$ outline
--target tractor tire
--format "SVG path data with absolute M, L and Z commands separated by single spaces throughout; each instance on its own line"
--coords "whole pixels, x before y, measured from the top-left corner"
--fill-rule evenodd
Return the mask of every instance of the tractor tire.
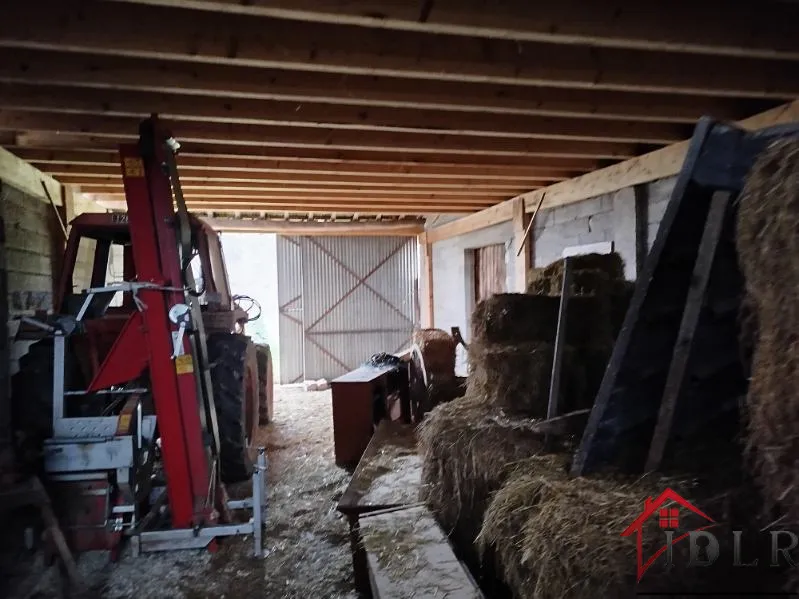
M 42 455 L 43 441 L 52 436 L 53 384 L 53 373 L 54 343 L 52 339 L 46 338 L 32 344 L 28 352 L 19 359 L 20 370 L 11 379 L 11 409 L 12 427 L 15 433 L 19 457 L 25 466 L 31 466 L 36 469 Z M 79 385 L 81 377 L 75 356 L 67 344 L 64 361 L 64 384 L 66 391 Z M 65 402 L 65 409 L 69 406 L 71 402 Z
M 226 333 L 215 333 L 208 336 L 207 344 L 220 444 L 220 473 L 223 482 L 229 484 L 241 482 L 250 478 L 253 471 L 253 461 L 250 450 L 258 420 L 257 407 L 257 364 L 254 347 L 249 338 L 243 335 Z
M 267 344 L 257 344 L 256 349 L 258 369 L 258 383 L 259 399 L 258 403 L 259 411 L 259 425 L 267 425 L 273 421 L 273 405 L 274 391 L 273 368 L 270 346 Z

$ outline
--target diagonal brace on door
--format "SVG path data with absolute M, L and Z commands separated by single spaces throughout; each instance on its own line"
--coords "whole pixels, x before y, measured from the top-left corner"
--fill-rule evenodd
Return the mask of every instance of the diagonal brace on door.
M 308 238 L 310 242 L 317 246 L 320 250 L 350 275 L 356 279 L 356 284 L 324 312 L 311 324 L 306 329 L 306 333 L 310 331 L 329 315 L 333 310 L 343 302 L 362 285 L 373 293 L 383 302 L 410 324 L 413 324 L 412 320 L 407 317 L 404 313 L 370 285 L 366 281 L 381 268 L 404 247 L 404 240 L 390 253 L 365 275 L 361 277 L 351 269 L 322 245 L 313 238 Z

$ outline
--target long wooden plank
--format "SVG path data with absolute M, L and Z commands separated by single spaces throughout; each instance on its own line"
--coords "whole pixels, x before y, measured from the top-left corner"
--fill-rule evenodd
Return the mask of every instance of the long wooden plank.
M 644 155 L 562 182 L 523 195 L 527 211 L 533 210 L 541 195 L 545 195 L 543 205 L 544 209 L 565 205 L 677 174 L 683 165 L 689 142 L 681 142 Z M 509 220 L 512 200 L 487 209 L 483 212 L 471 215 L 431 230 L 430 235 L 438 241 L 467 233 Z M 799 121 L 799 100 L 737 122 L 743 129 L 752 130 Z
M 351 190 L 357 193 L 367 193 L 370 189 L 379 195 L 384 192 L 396 194 L 405 189 L 409 195 L 437 192 L 445 194 L 484 196 L 512 196 L 529 187 L 531 182 L 490 183 L 477 180 L 453 180 L 398 178 L 392 177 L 363 179 L 355 177 L 342 178 L 323 175 L 309 175 L 286 178 L 273 175 L 263 175 L 254 177 L 242 176 L 233 176 L 229 173 L 221 173 L 222 176 L 207 176 L 181 175 L 181 181 L 190 187 L 202 187 L 206 189 L 258 189 L 266 191 L 275 190 L 293 190 L 310 188 L 337 193 L 344 193 Z M 51 168 L 41 168 L 64 184 L 74 184 L 82 186 L 120 186 L 119 178 L 93 174 L 75 175 Z M 547 181 L 539 181 L 540 185 Z M 342 191 L 331 191 L 337 189 Z
M 477 36 L 487 38 L 541 41 L 563 44 L 591 44 L 597 46 L 774 58 L 799 59 L 795 38 L 785 24 L 799 21 L 799 8 L 789 3 L 771 3 L 768 8 L 742 3 L 680 0 L 643 6 L 635 0 L 598 0 L 588 3 L 577 0 L 537 3 L 521 0 L 506 1 L 492 4 L 489 11 L 481 0 L 437 0 L 426 13 L 418 5 L 398 0 L 337 0 L 257 0 L 245 3 L 238 0 L 120 0 L 131 3 L 174 7 L 333 24 L 345 24 L 403 31 Z
M 412 79 L 329 73 L 307 73 L 255 67 L 169 61 L 153 56 L 144 61 L 134 57 L 59 53 L 22 49 L 11 52 L 0 52 L 0 81 L 45 85 L 50 84 L 97 90 L 137 91 L 211 97 L 285 101 L 298 103 L 315 102 L 336 105 L 371 107 L 392 107 L 460 112 L 464 111 L 508 115 L 568 116 L 592 118 L 692 124 L 700 117 L 708 114 L 720 119 L 736 119 L 768 109 L 778 102 L 754 98 L 746 100 L 696 95 L 589 89 L 569 89 L 550 87 Z
M 412 132 L 380 131 L 366 132 L 328 128 L 311 128 L 269 125 L 203 122 L 173 118 L 169 120 L 173 132 L 182 143 L 207 142 L 221 145 L 321 149 L 358 150 L 386 154 L 407 151 L 412 152 L 474 156 L 490 155 L 499 156 L 562 156 L 617 159 L 626 158 L 635 155 L 633 145 L 628 143 L 558 139 L 507 138 L 476 135 L 447 135 L 439 131 Z M 0 130 L 35 131 L 72 135 L 82 137 L 100 137 L 119 142 L 137 138 L 139 118 L 43 113 L 0 109 Z
M 203 219 L 216 230 L 232 232 L 274 233 L 297 236 L 402 236 L 412 237 L 418 235 L 424 229 L 421 223 L 408 222 L 404 220 L 395 222 L 366 221 L 360 222 L 300 222 L 280 220 L 256 219 L 240 219 L 219 217 Z
M 382 185 L 378 186 L 372 185 L 362 186 L 355 184 L 324 185 L 308 184 L 276 184 L 260 181 L 250 182 L 224 181 L 197 181 L 187 180 L 183 188 L 189 196 L 202 192 L 209 196 L 213 196 L 223 192 L 232 195 L 250 195 L 256 192 L 263 195 L 282 194 L 290 194 L 294 196 L 348 196 L 354 199 L 366 197 L 377 199 L 396 197 L 419 197 L 427 199 L 459 199 L 487 206 L 506 199 L 514 194 L 513 190 L 480 187 L 474 188 L 459 186 L 418 186 L 406 185 L 400 186 Z M 93 181 L 82 178 L 66 176 L 58 179 L 64 183 L 80 185 L 85 193 L 123 193 L 123 186 L 115 181 Z
M 633 143 L 666 144 L 685 139 L 691 132 L 686 127 L 676 124 L 614 120 L 609 121 L 593 118 L 495 114 L 463 111 L 455 112 L 419 108 L 371 107 L 336 105 L 321 103 L 256 99 L 226 98 L 132 91 L 86 90 L 60 86 L 29 86 L 15 83 L 0 83 L 0 109 L 43 112 L 59 114 L 145 118 L 153 112 L 168 120 L 312 128 L 354 131 L 391 131 L 411 133 L 433 133 L 450 136 L 546 139 L 568 139 Z
M 531 185 L 548 183 L 566 179 L 562 176 L 530 176 L 518 179 L 509 177 L 492 179 L 455 177 L 423 177 L 385 173 L 351 174 L 332 171 L 327 172 L 243 170 L 211 170 L 193 167 L 180 163 L 181 181 L 188 183 L 254 183 L 293 186 L 301 185 L 355 187 L 424 188 L 431 191 L 438 189 L 461 189 L 465 191 L 474 189 L 503 191 L 525 189 Z M 81 165 L 32 162 L 34 166 L 67 184 L 117 184 L 121 179 L 118 166 L 112 165 L 85 166 Z
M 258 198 L 234 201 L 222 198 L 201 200 L 187 199 L 187 205 L 190 210 L 205 213 L 243 214 L 260 213 L 338 214 L 387 215 L 422 215 L 447 213 L 462 214 L 478 208 L 456 204 L 416 203 L 405 201 L 399 201 L 382 204 L 371 202 L 358 204 L 340 201 L 316 203 L 301 201 L 281 200 L 281 201 Z M 123 196 L 90 196 L 99 206 L 112 210 L 126 210 L 126 204 Z
M 424 33 L 382 30 L 286 21 L 248 16 L 145 6 L 111 4 L 101 2 L 44 0 L 15 6 L 0 22 L 0 43 L 3 47 L 96 53 L 212 63 L 323 72 L 507 84 L 737 96 L 783 98 L 799 96 L 799 64 L 792 61 L 769 61 L 740 56 L 733 61 L 726 57 L 609 48 L 449 36 L 432 37 Z
M 256 170 L 321 170 L 326 172 L 332 169 L 360 173 L 381 173 L 385 171 L 405 174 L 436 175 L 441 173 L 463 175 L 478 173 L 482 176 L 497 178 L 516 177 L 541 173 L 567 173 L 582 172 L 596 168 L 597 159 L 570 157 L 507 157 L 481 156 L 477 158 L 467 156 L 404 152 L 381 154 L 358 150 L 304 149 L 301 154 L 290 148 L 221 145 L 202 142 L 183 143 L 179 158 L 180 164 L 208 168 Z M 114 164 L 118 166 L 116 147 L 111 139 L 29 132 L 13 134 L 15 141 L 6 144 L 6 148 L 27 160 L 63 163 Z
M 362 543 L 367 555 L 372 595 L 376 599 L 404 599 L 412 596 L 421 599 L 433 599 L 437 597 L 449 597 L 461 599 L 482 599 L 483 595 L 465 567 L 456 557 L 444 533 L 427 507 L 420 506 L 360 517 L 359 527 Z
M 59 205 L 61 204 L 61 184 L 52 177 L 42 172 L 4 149 L 0 148 L 0 180 L 30 195 L 48 201 L 41 182 L 46 185 L 54 201 Z

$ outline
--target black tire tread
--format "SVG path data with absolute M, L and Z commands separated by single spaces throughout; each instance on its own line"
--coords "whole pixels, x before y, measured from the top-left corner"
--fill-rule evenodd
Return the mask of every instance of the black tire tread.
M 246 336 L 227 333 L 215 333 L 208 336 L 207 343 L 220 443 L 220 470 L 222 481 L 228 484 L 241 482 L 250 478 L 253 471 L 253 462 L 247 446 L 245 417 L 246 389 L 245 375 L 249 340 Z

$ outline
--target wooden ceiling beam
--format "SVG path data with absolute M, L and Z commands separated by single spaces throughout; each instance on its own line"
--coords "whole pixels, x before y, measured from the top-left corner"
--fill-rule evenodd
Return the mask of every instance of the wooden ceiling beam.
M 495 190 L 499 191 L 523 189 L 532 184 L 540 184 L 567 179 L 563 177 L 549 177 L 529 178 L 522 180 L 509 179 L 505 180 L 486 180 L 476 177 L 468 179 L 446 178 L 428 178 L 420 179 L 409 175 L 393 176 L 388 174 L 382 177 L 368 177 L 336 174 L 310 174 L 288 175 L 279 173 L 211 171 L 200 170 L 179 164 L 180 180 L 186 184 L 196 185 L 267 186 L 306 186 L 360 188 L 441 189 Z M 120 166 L 80 166 L 43 164 L 33 162 L 33 166 L 66 184 L 76 184 L 121 183 Z
M 407 152 L 472 156 L 526 156 L 530 157 L 563 156 L 586 158 L 613 159 L 627 158 L 636 155 L 632 144 L 591 141 L 497 138 L 478 136 L 451 136 L 438 133 L 359 132 L 355 131 L 241 124 L 197 122 L 171 119 L 170 124 L 174 133 L 181 143 L 211 143 L 219 145 L 275 147 L 305 149 L 331 149 L 365 151 L 383 154 Z M 0 109 L 0 130 L 29 131 L 107 138 L 116 142 L 136 139 L 140 119 L 135 118 L 41 113 Z
M 233 187 L 211 188 L 204 186 L 191 186 L 183 185 L 183 190 L 185 198 L 200 199 L 284 200 L 306 200 L 313 203 L 324 197 L 325 205 L 354 204 L 360 202 L 370 203 L 384 201 L 388 203 L 407 200 L 416 203 L 435 202 L 487 207 L 513 196 L 515 194 L 502 192 L 488 193 L 448 192 L 437 190 L 433 192 L 422 190 L 408 192 L 407 190 L 329 189 L 307 187 L 303 188 L 237 188 Z M 81 192 L 101 195 L 124 194 L 124 189 L 121 184 L 81 184 Z
M 15 83 L 0 83 L 0 109 L 76 115 L 145 118 L 154 112 L 168 120 L 325 129 L 351 131 L 415 133 L 520 139 L 568 139 L 630 143 L 667 144 L 690 137 L 690 127 L 673 124 L 585 118 L 489 114 L 408 108 L 357 107 L 265 100 L 218 98 L 203 96 L 188 97 L 176 94 L 105 90 L 101 92 L 57 86 L 32 86 Z
M 692 124 L 701 116 L 708 115 L 721 119 L 736 119 L 763 111 L 779 102 L 759 99 L 743 100 L 674 94 L 641 93 L 622 91 L 466 83 L 323 73 L 308 73 L 259 68 L 160 60 L 154 57 L 143 60 L 122 56 L 89 55 L 17 49 L 13 52 L 0 52 L 0 81 L 44 85 L 58 85 L 97 90 L 134 91 L 302 103 L 313 102 L 331 105 L 396 108 L 458 112 L 480 112 L 505 115 L 567 116 L 590 118 Z
M 393 163 L 431 165 L 443 163 L 454 165 L 464 165 L 468 168 L 478 163 L 484 165 L 487 170 L 492 167 L 508 167 L 515 168 L 547 165 L 562 168 L 580 166 L 578 170 L 592 170 L 600 160 L 596 157 L 562 155 L 530 156 L 485 154 L 477 156 L 457 153 L 418 151 L 401 148 L 384 148 L 380 153 L 369 149 L 311 148 L 280 147 L 256 145 L 238 145 L 222 144 L 204 141 L 187 141 L 185 137 L 181 139 L 182 155 L 225 157 L 232 159 L 318 162 L 323 161 L 329 164 L 340 163 L 362 163 L 372 161 L 382 164 L 388 162 Z M 13 134 L 13 142 L 5 147 L 62 151 L 114 151 L 123 139 L 46 131 L 25 131 L 15 130 L 7 132 Z M 622 159 L 603 159 L 603 163 L 613 163 Z M 0 126 L 0 139 L 6 133 Z M 590 165 L 584 169 L 582 165 Z
M 284 183 L 263 182 L 247 182 L 224 180 L 196 180 L 189 177 L 181 176 L 182 187 L 185 193 L 211 192 L 216 193 L 224 192 L 293 193 L 325 194 L 333 196 L 341 195 L 378 197 L 405 196 L 418 196 L 427 197 L 431 194 L 443 197 L 449 196 L 482 198 L 489 197 L 511 197 L 527 190 L 525 185 L 491 187 L 455 185 L 407 184 L 403 185 L 387 183 L 363 185 L 357 183 L 335 182 L 321 183 L 296 181 Z M 122 191 L 122 177 L 93 177 L 68 175 L 60 176 L 52 174 L 60 183 L 78 185 L 86 192 L 97 190 L 103 191 L 112 189 Z
M 538 180 L 542 178 L 565 179 L 579 172 L 591 170 L 597 165 L 594 161 L 582 159 L 569 159 L 551 160 L 551 164 L 544 161 L 518 166 L 436 162 L 425 163 L 400 161 L 320 159 L 291 156 L 282 157 L 223 154 L 203 154 L 182 150 L 177 159 L 182 173 L 185 168 L 215 171 L 293 175 L 310 174 L 373 177 L 396 176 L 400 175 L 421 178 L 440 178 L 470 179 L 478 176 L 484 180 Z M 119 157 L 116 149 L 102 150 L 69 150 L 8 146 L 9 150 L 24 160 L 44 165 L 83 167 L 94 166 L 119 168 Z
M 570 44 L 587 44 L 604 47 L 793 59 L 799 58 L 795 36 L 787 24 L 799 22 L 799 7 L 791 3 L 772 2 L 766 10 L 758 3 L 745 2 L 673 0 L 668 3 L 642 3 L 636 0 L 561 0 L 557 2 L 531 2 L 527 0 L 507 0 L 486 5 L 485 0 L 435 0 L 426 13 L 419 5 L 399 0 L 235 0 L 120 0 L 137 4 L 196 9 L 216 12 L 334 24 L 344 24 L 392 30 Z
M 276 233 L 287 235 L 334 236 L 416 236 L 424 231 L 423 223 L 406 222 L 402 221 L 392 222 L 369 221 L 361 222 L 296 222 L 265 219 L 244 219 L 217 217 L 211 217 L 202 219 L 215 229 L 224 232 Z
M 306 213 L 310 212 L 348 214 L 377 214 L 408 215 L 444 213 L 468 213 L 480 211 L 485 205 L 454 203 L 442 203 L 422 202 L 406 199 L 399 199 L 390 203 L 378 203 L 374 202 L 354 203 L 320 202 L 312 203 L 306 200 L 276 200 L 269 198 L 255 198 L 244 201 L 238 198 L 186 198 L 186 204 L 189 211 L 210 212 L 232 212 L 236 211 L 247 212 L 272 211 Z M 86 194 L 90 198 L 107 209 L 126 210 L 124 194 Z
M 764 97 L 780 99 L 799 96 L 799 63 L 787 60 L 767 60 L 742 56 L 730 57 L 598 47 L 594 45 L 561 45 L 549 43 L 475 38 L 311 23 L 170 8 L 78 0 L 67 3 L 55 0 L 18 4 L 0 20 L 0 47 L 55 50 L 61 52 L 80 52 L 305 71 L 503 84 L 742 97 Z

